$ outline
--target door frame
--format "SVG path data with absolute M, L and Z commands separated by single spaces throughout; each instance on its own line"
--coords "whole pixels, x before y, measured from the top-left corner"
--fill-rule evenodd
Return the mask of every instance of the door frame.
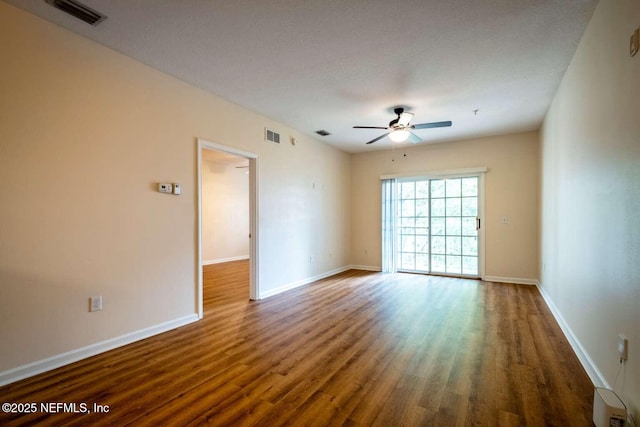
M 250 239 L 249 256 L 249 300 L 257 300 L 259 296 L 259 238 L 258 215 L 258 154 L 242 150 L 206 140 L 201 138 L 197 138 L 197 235 L 197 273 L 198 277 L 197 302 L 198 319 L 203 318 L 203 261 L 202 238 L 202 209 L 203 205 L 202 184 L 202 150 L 211 150 L 223 152 L 248 159 L 249 163 L 249 234 Z

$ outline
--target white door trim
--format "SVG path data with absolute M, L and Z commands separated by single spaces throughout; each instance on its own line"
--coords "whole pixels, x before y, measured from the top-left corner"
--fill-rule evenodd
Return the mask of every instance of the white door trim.
M 258 256 L 259 250 L 258 207 L 258 155 L 253 153 L 216 143 L 203 139 L 197 137 L 197 179 L 198 183 L 197 238 L 198 242 L 197 249 L 197 269 L 198 279 L 197 304 L 198 318 L 203 318 L 203 262 L 202 239 L 202 149 L 219 151 L 245 158 L 249 160 L 249 218 L 250 224 L 249 228 L 250 232 L 249 265 L 250 274 L 249 285 L 249 296 L 252 301 L 258 299 L 259 291 L 259 261 Z
M 432 179 L 453 178 L 473 176 L 478 176 L 478 174 L 483 174 L 489 171 L 487 167 L 476 167 L 474 168 L 442 170 L 438 170 L 422 172 L 411 172 L 396 174 L 388 174 L 380 176 L 380 180 L 398 178 L 398 179 L 405 178 L 423 178 Z

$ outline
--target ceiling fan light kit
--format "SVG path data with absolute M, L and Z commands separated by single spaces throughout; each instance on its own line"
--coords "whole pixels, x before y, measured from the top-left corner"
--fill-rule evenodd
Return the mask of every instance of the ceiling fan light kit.
M 405 112 L 403 107 L 398 107 L 394 109 L 394 112 L 398 117 L 391 121 L 387 127 L 371 126 L 354 126 L 354 128 L 367 129 L 382 129 L 390 131 L 366 143 L 367 144 L 373 143 L 383 138 L 388 135 L 392 141 L 398 143 L 406 141 L 408 139 L 414 144 L 422 141 L 422 139 L 411 131 L 413 129 L 422 129 L 442 127 L 449 127 L 453 125 L 451 121 L 434 122 L 410 125 L 410 122 L 413 117 L 414 113 Z
M 392 141 L 397 143 L 404 142 L 409 138 L 410 132 L 407 130 L 395 130 L 389 134 L 389 137 Z

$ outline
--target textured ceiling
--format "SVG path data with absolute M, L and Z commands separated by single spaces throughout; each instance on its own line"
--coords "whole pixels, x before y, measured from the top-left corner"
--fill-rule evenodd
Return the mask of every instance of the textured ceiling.
M 82 0 L 87 5 L 109 16 L 96 28 L 75 19 L 39 0 L 4 0 L 10 3 L 228 100 L 290 126 L 321 141 L 351 152 L 390 148 L 388 137 L 370 145 L 363 144 L 385 131 L 352 129 L 353 125 L 386 126 L 393 117 L 392 106 L 407 105 L 415 115 L 412 123 L 453 120 L 453 127 L 414 131 L 428 143 L 538 129 L 598 1 L 594 0 L 409 0 L 398 2 L 371 0 L 246 0 L 228 1 L 184 0 Z M 324 128 L 332 134 L 322 138 L 313 132 Z

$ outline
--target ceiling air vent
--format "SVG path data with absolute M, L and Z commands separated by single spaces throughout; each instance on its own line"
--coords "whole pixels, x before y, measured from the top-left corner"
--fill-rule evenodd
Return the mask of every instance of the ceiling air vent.
M 315 131 L 315 133 L 321 136 L 325 136 L 332 135 L 329 132 L 323 129 Z
M 274 131 L 267 128 L 265 128 L 265 140 L 271 142 L 278 143 L 279 145 L 280 141 L 280 134 Z
M 98 12 L 75 0 L 44 0 L 49 4 L 93 26 L 95 26 L 107 18 L 107 16 Z

